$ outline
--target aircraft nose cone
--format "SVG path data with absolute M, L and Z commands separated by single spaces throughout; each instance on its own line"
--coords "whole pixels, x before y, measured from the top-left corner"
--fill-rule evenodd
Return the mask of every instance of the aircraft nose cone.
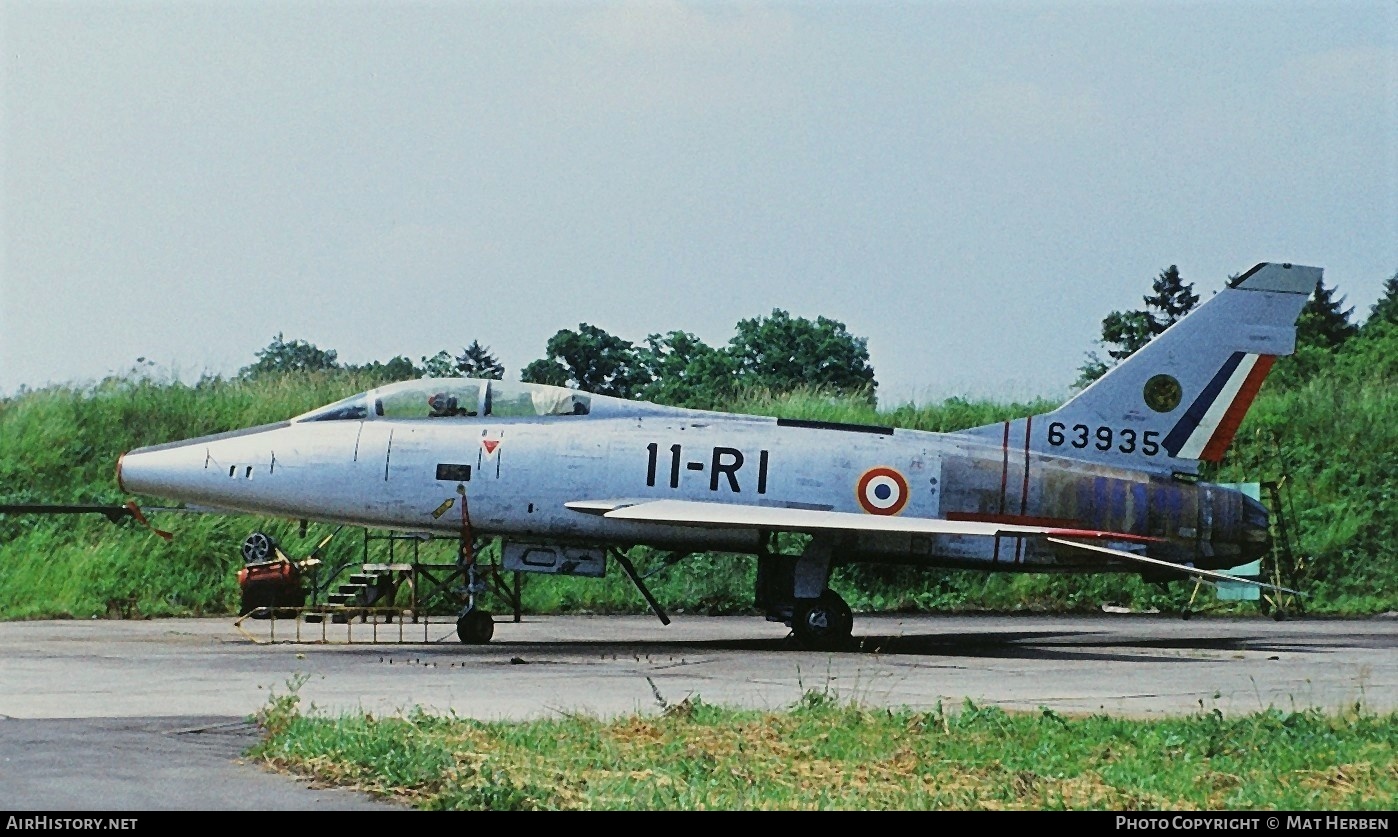
M 118 485 L 123 492 L 153 496 L 183 499 L 195 488 L 204 470 L 204 448 L 197 444 L 177 444 L 132 449 L 122 454 L 117 460 L 116 471 Z
M 126 492 L 189 502 L 218 504 L 238 494 L 233 478 L 239 467 L 245 468 L 270 450 L 267 446 L 270 433 L 287 427 L 287 421 L 174 442 L 134 449 L 120 455 L 116 466 L 118 485 Z

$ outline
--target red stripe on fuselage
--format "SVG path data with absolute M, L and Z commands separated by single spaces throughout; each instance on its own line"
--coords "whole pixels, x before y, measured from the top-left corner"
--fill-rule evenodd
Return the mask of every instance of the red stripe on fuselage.
M 999 509 L 1001 514 L 1005 513 L 1008 471 L 1010 428 L 1010 422 L 1006 421 L 1004 424 L 1002 443 L 1002 475 L 1000 488 L 999 505 Z
M 1074 519 L 1007 514 L 996 514 L 961 512 L 948 512 L 945 516 L 948 521 L 960 521 L 983 522 L 1018 525 L 1050 527 L 1060 527 L 1070 529 L 1076 529 L 1082 527 L 1082 522 Z
M 1024 458 L 1020 514 L 1023 515 L 1027 510 L 1027 501 L 1029 488 L 1030 468 L 1030 446 L 1032 427 L 1032 417 L 1028 417 L 1025 423 Z
M 1020 515 L 1025 515 L 1027 511 L 1027 503 L 1029 487 L 1030 461 L 1030 444 L 1032 429 L 1032 416 L 1026 418 L 1025 423 L 1024 456 L 1020 511 Z M 1016 543 L 1016 552 L 1015 560 L 1018 564 L 1022 560 L 1023 548 L 1023 539 L 1018 539 Z
M 1002 445 L 1002 471 L 999 495 L 999 512 L 1002 516 L 1005 512 L 1008 471 L 1010 429 L 1010 422 L 1006 420 L 1003 424 Z M 994 552 L 992 558 L 992 563 L 998 562 L 1000 553 L 1001 539 L 997 534 L 994 540 Z

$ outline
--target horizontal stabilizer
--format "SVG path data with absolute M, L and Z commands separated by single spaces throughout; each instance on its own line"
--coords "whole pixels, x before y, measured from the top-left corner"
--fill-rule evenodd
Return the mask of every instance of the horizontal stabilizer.
M 1048 540 L 1057 544 L 1094 552 L 1174 570 L 1186 575 L 1199 577 L 1215 582 L 1234 582 L 1252 585 L 1298 596 L 1306 595 L 1297 591 L 1245 577 L 1235 576 L 1225 573 L 1204 570 L 1096 545 L 1079 543 L 1050 536 Z

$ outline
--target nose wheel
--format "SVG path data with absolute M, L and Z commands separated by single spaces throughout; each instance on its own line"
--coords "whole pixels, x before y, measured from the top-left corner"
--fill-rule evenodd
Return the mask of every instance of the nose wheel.
M 816 600 L 798 601 L 793 613 L 792 627 L 795 638 L 802 647 L 811 650 L 835 650 L 848 646 L 852 638 L 853 614 L 846 602 L 837 594 L 828 589 Z
M 457 621 L 457 636 L 463 644 L 488 644 L 493 637 L 494 623 L 493 616 L 485 611 L 473 609 L 461 615 Z

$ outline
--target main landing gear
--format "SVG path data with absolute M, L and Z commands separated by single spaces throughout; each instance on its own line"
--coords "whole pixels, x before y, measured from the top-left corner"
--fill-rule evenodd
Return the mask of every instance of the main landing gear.
M 853 613 L 847 603 L 828 586 L 831 568 L 831 558 L 836 544 L 829 540 L 813 539 L 799 558 L 769 551 L 758 555 L 756 605 L 766 611 L 768 621 L 780 621 L 792 628 L 792 636 L 802 648 L 821 651 L 838 650 L 852 646 Z
M 846 602 L 835 592 L 827 588 L 817 600 L 804 602 L 799 600 L 795 603 L 791 625 L 794 637 L 801 646 L 813 650 L 837 650 L 849 646 L 852 640 L 853 614 Z

